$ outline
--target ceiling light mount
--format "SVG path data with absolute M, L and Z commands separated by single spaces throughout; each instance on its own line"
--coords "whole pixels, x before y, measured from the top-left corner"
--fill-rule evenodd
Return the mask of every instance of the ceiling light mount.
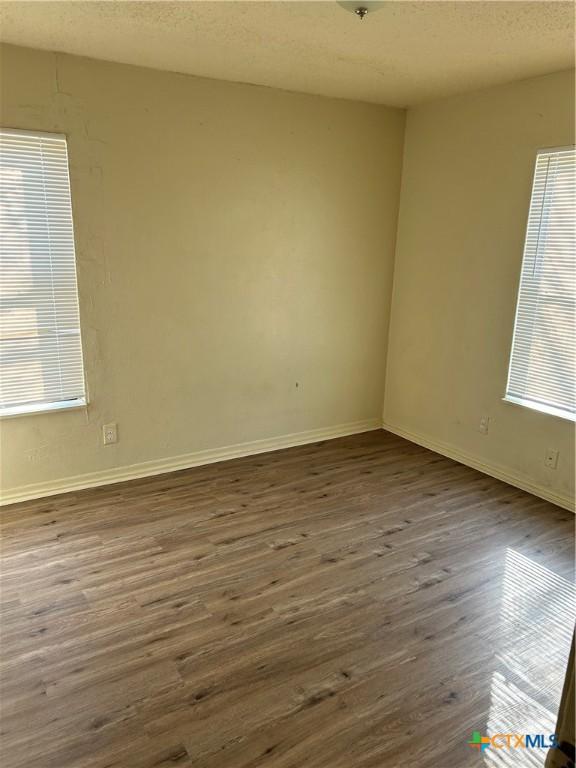
M 386 4 L 383 0 L 338 0 L 338 4 L 343 8 L 348 11 L 355 14 L 362 21 L 369 13 L 371 14 Z

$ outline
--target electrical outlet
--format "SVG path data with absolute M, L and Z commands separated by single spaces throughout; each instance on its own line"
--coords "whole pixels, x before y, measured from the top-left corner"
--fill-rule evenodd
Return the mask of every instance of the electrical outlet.
M 551 469 L 556 469 L 558 463 L 559 451 L 555 449 L 547 449 L 544 460 L 545 466 Z
M 489 427 L 490 417 L 486 415 L 481 417 L 479 425 L 479 431 L 483 434 L 487 434 L 489 430 Z
M 108 445 L 116 443 L 118 439 L 117 432 L 117 423 L 109 423 L 102 426 L 103 434 L 103 444 Z

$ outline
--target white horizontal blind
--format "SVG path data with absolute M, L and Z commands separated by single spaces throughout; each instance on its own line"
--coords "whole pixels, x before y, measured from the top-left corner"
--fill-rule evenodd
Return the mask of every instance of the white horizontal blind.
M 76 276 L 75 255 L 66 140 L 64 136 L 0 129 L 0 415 L 25 412 L 83 403 L 85 395 Z
M 540 410 L 573 419 L 575 415 L 576 357 L 575 343 L 576 303 L 576 152 L 574 147 L 540 151 L 537 156 L 524 253 L 508 381 L 506 399 Z

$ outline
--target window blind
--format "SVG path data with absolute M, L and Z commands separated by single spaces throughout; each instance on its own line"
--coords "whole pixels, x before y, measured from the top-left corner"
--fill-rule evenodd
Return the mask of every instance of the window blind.
M 506 396 L 507 400 L 571 419 L 575 419 L 576 356 L 575 352 L 576 294 L 576 233 L 575 226 L 576 198 L 576 150 L 572 147 L 539 151 L 537 155 L 524 251 Z
M 85 395 L 76 276 L 75 254 L 66 140 L 64 136 L 0 129 L 0 416 L 85 404 Z

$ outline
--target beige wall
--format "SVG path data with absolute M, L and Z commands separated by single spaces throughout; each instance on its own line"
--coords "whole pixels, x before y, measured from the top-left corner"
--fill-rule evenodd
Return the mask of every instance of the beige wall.
M 380 423 L 404 124 L 404 111 L 172 74 L 7 46 L 2 49 L 1 124 L 7 126 L 68 134 L 83 339 L 90 404 L 87 410 L 20 417 L 1 421 L 2 485 L 6 496 L 57 489 L 64 479 L 96 472 L 99 480 L 113 469 L 146 462 L 157 463 L 194 452 L 295 433 Z M 101 425 L 117 420 L 120 439 L 116 446 L 101 445 Z
M 4 500 L 166 469 L 224 455 L 378 425 L 384 388 L 404 123 L 403 111 L 190 77 L 7 46 L 1 48 L 1 125 L 68 134 L 84 348 L 90 404 L 86 410 L 14 418 L 0 422 L 1 474 Z M 572 142 L 573 78 L 562 72 L 409 110 L 386 383 L 384 424 L 410 438 L 565 503 L 573 489 L 574 437 L 573 424 L 502 402 L 506 376 L 535 150 Z M 104 448 L 101 438 L 102 423 L 118 421 L 120 443 Z M 543 453 L 549 447 L 561 450 L 558 470 L 544 468 Z M 483 414 L 491 418 L 487 436 L 477 430 Z M 263 443 L 227 450 L 255 440 Z
M 574 424 L 503 402 L 535 154 L 537 148 L 573 144 L 574 76 L 566 72 L 512 84 L 419 107 L 408 112 L 384 412 L 385 424 L 418 441 L 524 485 L 566 500 L 574 490 Z M 544 453 L 547 448 L 560 449 L 558 470 L 544 467 Z M 490 417 L 489 434 L 481 434 L 478 428 L 482 414 Z

